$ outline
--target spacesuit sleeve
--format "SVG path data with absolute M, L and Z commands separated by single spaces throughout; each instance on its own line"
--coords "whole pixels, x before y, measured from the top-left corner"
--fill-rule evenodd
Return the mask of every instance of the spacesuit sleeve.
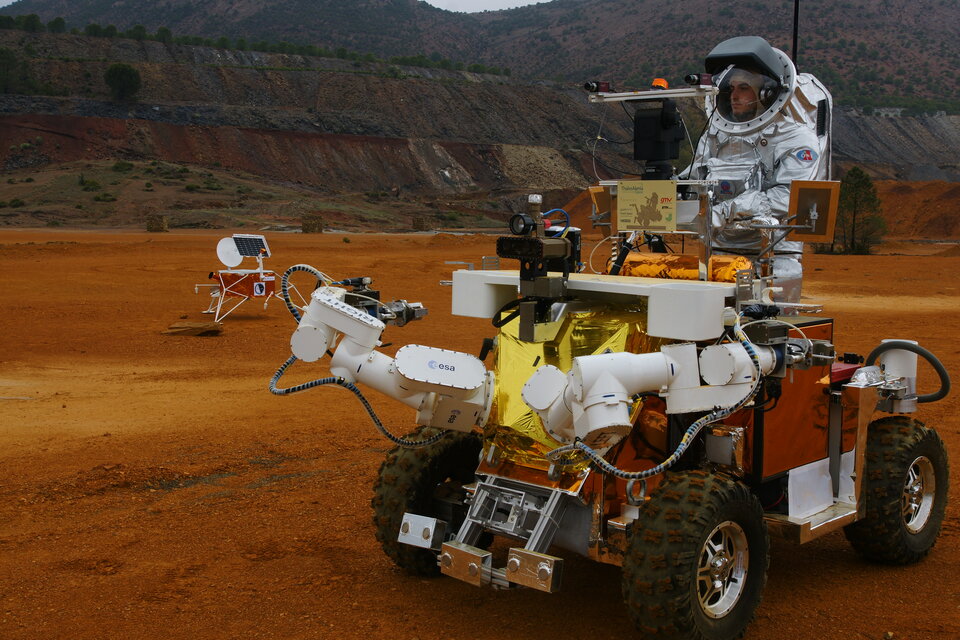
M 791 184 L 793 180 L 810 180 L 816 177 L 819 165 L 819 159 L 815 144 L 804 144 L 808 141 L 800 141 L 799 145 L 795 144 L 788 147 L 775 158 L 772 170 L 764 176 L 762 188 L 748 190 L 728 201 L 721 203 L 714 211 L 714 224 L 719 226 L 732 225 L 736 227 L 743 226 L 745 222 L 764 224 L 782 224 L 788 214 Z

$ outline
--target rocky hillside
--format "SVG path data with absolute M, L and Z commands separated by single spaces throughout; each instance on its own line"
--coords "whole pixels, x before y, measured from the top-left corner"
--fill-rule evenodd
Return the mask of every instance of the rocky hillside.
M 867 169 L 874 177 L 910 181 L 960 181 L 960 116 L 883 117 L 879 116 L 867 116 L 841 109 L 834 112 L 834 162 L 841 170 L 857 165 Z
M 72 212 L 73 205 L 48 193 L 31 195 L 21 170 L 50 169 L 67 162 L 72 176 L 83 161 L 163 161 L 206 171 L 235 171 L 309 194 L 310 208 L 324 209 L 318 198 L 337 199 L 349 194 L 416 202 L 435 212 L 435 227 L 450 213 L 501 219 L 520 206 L 525 192 L 546 192 L 550 206 L 563 205 L 572 194 L 599 178 L 617 177 L 638 170 L 629 153 L 630 123 L 621 108 L 590 105 L 579 87 L 557 83 L 521 83 L 499 76 L 367 62 L 178 45 L 170 43 L 0 30 L 0 48 L 15 53 L 34 84 L 54 88 L 58 96 L 0 94 L 0 162 L 17 186 L 0 195 L 0 200 L 46 201 L 49 207 L 5 222 L 27 223 L 47 220 L 118 220 L 118 206 L 98 202 Z M 876 118 L 839 110 L 835 114 L 835 162 L 840 169 L 856 164 L 869 168 L 876 177 L 903 180 L 960 180 L 956 149 L 960 143 L 960 116 Z M 120 60 L 136 68 L 144 81 L 135 101 L 115 102 L 103 79 L 106 68 Z M 412 228 L 417 207 L 391 207 L 370 219 L 390 228 Z M 174 185 L 177 196 L 165 204 L 151 196 L 150 211 L 189 207 L 185 185 Z M 690 111 L 691 129 L 698 130 L 697 115 Z
M 44 23 L 62 16 L 70 27 L 82 29 L 89 23 L 126 29 L 141 23 L 151 34 L 162 25 L 181 35 L 319 45 L 331 50 L 340 47 L 385 58 L 401 55 L 420 55 L 509 67 L 519 76 L 581 82 L 601 75 L 621 86 L 643 87 L 656 75 L 677 83 L 687 73 L 701 70 L 704 55 L 719 41 L 737 35 L 760 34 L 787 52 L 792 48 L 793 2 L 768 3 L 755 0 L 685 0 L 556 0 L 511 10 L 464 14 L 443 11 L 416 0 L 186 0 L 20 0 L 3 9 L 6 16 L 37 14 Z M 799 64 L 803 70 L 815 72 L 829 84 L 841 103 L 849 106 L 898 105 L 934 112 L 943 109 L 960 114 L 960 43 L 955 33 L 960 14 L 955 0 L 840 0 L 829 2 L 801 2 Z

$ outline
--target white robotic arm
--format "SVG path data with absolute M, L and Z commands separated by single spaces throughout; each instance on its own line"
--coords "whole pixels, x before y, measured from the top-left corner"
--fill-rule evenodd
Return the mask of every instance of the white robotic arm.
M 291 338 L 291 350 L 297 358 L 309 362 L 319 360 L 329 349 L 333 349 L 330 370 L 332 374 L 352 383 L 359 382 L 398 400 L 418 411 L 417 424 L 464 431 L 468 431 L 485 423 L 490 410 L 493 392 L 493 373 L 487 371 L 480 360 L 469 354 L 419 345 L 411 345 L 401 348 L 394 359 L 376 351 L 380 336 L 385 326 L 383 322 L 343 301 L 345 290 L 333 287 L 321 287 L 314 291 L 297 329 Z
M 736 406 L 755 389 L 758 373 L 744 345 L 737 343 L 714 345 L 702 350 L 698 356 L 695 343 L 666 345 L 659 353 L 612 353 L 575 358 L 570 372 L 565 375 L 550 364 L 541 368 L 529 379 L 522 392 L 523 400 L 540 416 L 547 431 L 561 442 L 568 443 L 576 439 L 601 452 L 618 442 L 631 431 L 630 411 L 635 393 L 656 392 L 666 399 L 667 414 L 703 411 Z M 752 345 L 758 357 L 761 375 L 769 373 L 777 367 L 777 354 L 771 347 Z

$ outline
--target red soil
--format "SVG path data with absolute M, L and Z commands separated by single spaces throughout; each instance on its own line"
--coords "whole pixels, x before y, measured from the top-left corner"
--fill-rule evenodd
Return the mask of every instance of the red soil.
M 625 638 L 632 633 L 620 596 L 620 570 L 569 555 L 562 593 L 481 590 L 450 579 L 427 580 L 406 576 L 381 553 L 374 538 L 369 502 L 374 476 L 388 446 L 351 395 L 328 388 L 282 398 L 267 393 L 267 380 L 288 355 L 293 320 L 277 300 L 265 311 L 250 304 L 228 318 L 219 337 L 169 336 L 160 332 L 183 317 L 200 322 L 207 300 L 192 291 L 217 264 L 214 251 L 219 232 L 159 233 L 0 230 L 0 260 L 7 301 L 0 327 L 0 469 L 0 638 L 91 638 L 432 638 Z M 877 566 L 859 558 L 838 532 L 800 547 L 774 539 L 766 594 L 747 636 L 751 640 L 792 638 L 941 640 L 960 636 L 960 514 L 953 500 L 939 542 L 926 560 L 910 567 Z M 954 374 L 959 370 L 960 256 L 806 256 L 806 294 L 821 301 L 837 322 L 837 350 L 866 353 L 884 338 L 913 338 L 937 354 Z M 474 352 L 492 331 L 487 321 L 450 317 L 450 289 L 437 284 L 455 269 L 446 260 L 478 261 L 494 249 L 490 237 L 272 234 L 269 265 L 281 271 L 293 263 L 310 263 L 335 276 L 371 275 L 386 297 L 422 301 L 431 311 L 425 320 L 385 333 L 394 348 L 412 342 Z M 921 407 L 920 418 L 938 429 L 955 461 L 960 459 L 960 393 Z M 411 427 L 412 411 L 373 392 L 369 395 L 385 424 L 397 433 Z M 324 367 L 298 363 L 287 377 L 294 382 L 321 377 Z M 921 391 L 932 390 L 936 376 L 925 366 L 920 375 Z M 957 497 L 960 481 L 954 472 L 950 490 Z

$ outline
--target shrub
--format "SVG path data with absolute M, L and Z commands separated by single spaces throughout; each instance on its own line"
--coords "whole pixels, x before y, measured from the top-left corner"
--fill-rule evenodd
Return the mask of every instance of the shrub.
M 25 205 L 24 201 L 18 198 L 11 199 L 8 204 L 12 208 L 17 208 L 21 207 Z
M 124 100 L 133 97 L 141 87 L 141 80 L 139 72 L 133 67 L 124 63 L 115 63 L 108 68 L 104 77 L 106 84 L 110 87 L 113 97 L 118 100 Z
M 94 201 L 99 202 L 114 202 L 117 198 L 108 192 L 104 192 L 94 197 Z
M 185 185 L 185 190 L 189 192 L 195 192 L 201 190 L 201 186 L 194 183 L 189 183 Z
M 112 166 L 112 170 L 116 172 L 126 172 L 132 170 L 134 167 L 133 163 L 127 161 L 119 160 Z

